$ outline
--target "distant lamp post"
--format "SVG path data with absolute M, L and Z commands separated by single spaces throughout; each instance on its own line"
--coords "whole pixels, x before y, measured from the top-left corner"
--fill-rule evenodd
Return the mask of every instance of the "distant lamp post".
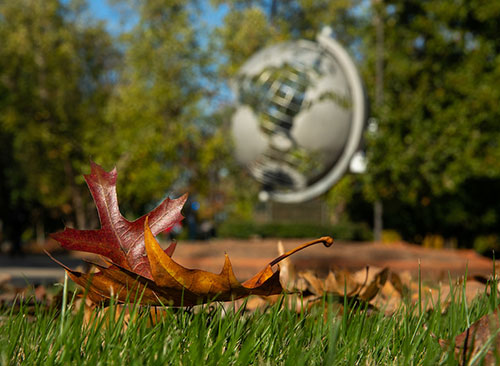
M 372 6 L 374 10 L 374 22 L 376 37 L 376 48 L 375 52 L 376 56 L 375 67 L 375 105 L 378 109 L 382 106 L 384 98 L 384 31 L 383 12 L 384 0 L 372 0 Z M 383 221 L 383 205 L 381 199 L 377 199 L 374 203 L 373 232 L 375 242 L 376 241 L 382 241 Z M 370 123 L 370 128 L 373 126 Z

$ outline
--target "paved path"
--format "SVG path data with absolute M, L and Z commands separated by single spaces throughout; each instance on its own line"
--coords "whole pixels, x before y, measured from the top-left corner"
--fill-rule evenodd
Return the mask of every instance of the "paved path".
M 31 254 L 30 255 L 18 256 L 13 257 L 6 255 L 0 255 L 0 279 L 10 277 L 11 281 L 17 286 L 22 286 L 28 283 L 33 284 L 48 284 L 56 282 L 64 277 L 64 270 L 50 259 L 46 254 Z M 57 258 L 71 267 L 75 267 L 82 264 L 82 259 L 66 254 Z
M 435 280 L 440 279 L 447 280 L 449 272 L 452 276 L 460 276 L 466 273 L 472 275 L 476 274 L 489 275 L 493 269 L 493 263 L 490 259 L 480 256 L 472 250 L 461 250 L 443 249 L 437 250 L 427 249 L 420 246 L 404 243 L 382 244 L 384 243 L 335 242 L 333 246 L 326 248 L 320 244 L 306 249 L 295 254 L 291 257 L 298 270 L 305 269 L 313 269 L 320 274 L 326 274 L 330 269 L 343 268 L 350 270 L 357 270 L 367 266 L 388 267 L 397 272 L 407 271 L 416 276 L 420 267 L 422 278 Z M 248 278 L 257 272 L 278 255 L 277 246 L 278 238 L 252 241 L 220 240 L 207 243 L 199 242 L 188 244 L 179 243 L 173 257 L 180 263 L 190 268 L 201 268 L 215 272 L 219 272 L 222 267 L 225 251 L 229 255 L 237 277 L 241 279 Z M 305 242 L 300 240 L 283 240 L 284 250 L 289 250 Z
M 465 274 L 466 269 L 470 275 L 478 274 L 485 275 L 491 274 L 493 267 L 492 261 L 477 254 L 471 250 L 432 250 L 404 243 L 385 244 L 377 243 L 356 243 L 338 242 L 328 249 L 319 244 L 294 255 L 292 261 L 298 269 L 313 269 L 321 275 L 326 273 L 329 269 L 342 268 L 350 270 L 357 270 L 366 266 L 389 267 L 393 270 L 399 272 L 407 270 L 416 276 L 420 264 L 421 274 L 424 279 L 447 279 L 448 273 L 455 277 Z M 179 242 L 173 258 L 181 264 L 189 268 L 198 268 L 218 273 L 224 262 L 224 252 L 229 255 L 237 278 L 241 280 L 247 279 L 263 268 L 273 259 L 278 256 L 277 245 L 278 239 L 252 240 L 224 240 L 204 242 Z M 0 256 L 0 277 L 11 276 L 16 286 L 31 283 L 52 283 L 60 280 L 64 275 L 64 271 L 45 254 L 20 257 Z M 82 257 L 95 260 L 94 256 L 79 252 L 55 255 L 58 260 L 73 268 L 83 264 Z M 284 248 L 289 250 L 305 241 L 300 239 L 294 240 L 283 240 Z

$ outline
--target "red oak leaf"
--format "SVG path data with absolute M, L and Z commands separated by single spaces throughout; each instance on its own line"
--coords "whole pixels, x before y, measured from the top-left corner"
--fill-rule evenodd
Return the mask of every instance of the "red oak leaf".
M 101 225 L 101 229 L 95 230 L 79 230 L 67 228 L 62 232 L 52 234 L 51 237 L 56 240 L 66 249 L 83 251 L 103 255 L 122 267 L 152 280 L 151 271 L 144 244 L 144 224 L 146 215 L 132 222 L 128 221 L 120 214 L 116 190 L 116 182 L 117 174 L 115 169 L 107 173 L 103 168 L 91 161 L 91 174 L 84 176 L 96 204 Z M 152 211 L 148 214 L 150 227 L 153 235 L 170 230 L 184 218 L 180 212 L 187 198 L 187 194 L 177 199 L 166 199 Z M 170 257 L 175 249 L 175 243 L 165 250 Z
M 246 297 L 253 294 L 263 296 L 276 295 L 282 293 L 283 289 L 280 282 L 279 270 L 273 271 L 272 267 L 291 255 L 312 245 L 321 243 L 328 247 L 333 244 L 333 239 L 329 237 L 323 237 L 306 243 L 281 255 L 272 261 L 262 270 L 246 282 L 240 283 L 235 277 L 230 260 L 226 254 L 223 267 L 220 273 L 213 273 L 202 270 L 185 268 L 166 255 L 152 234 L 146 218 L 145 223 L 145 246 L 151 268 L 152 279 L 146 278 L 116 264 L 109 263 L 109 267 L 96 265 L 100 272 L 94 273 L 82 273 L 71 269 L 54 259 L 58 263 L 65 268 L 70 278 L 82 287 L 88 290 L 88 296 L 95 303 L 107 302 L 113 298 L 121 304 L 133 300 L 145 305 L 153 305 L 192 306 L 213 301 L 228 301 Z

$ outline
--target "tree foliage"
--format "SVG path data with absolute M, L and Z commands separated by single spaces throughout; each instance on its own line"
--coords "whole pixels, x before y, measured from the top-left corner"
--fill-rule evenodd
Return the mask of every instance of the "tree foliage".
M 385 26 L 385 71 L 384 104 L 375 111 L 378 118 L 378 132 L 370 138 L 367 149 L 370 160 L 368 190 L 386 201 L 393 209 L 388 211 L 388 220 L 396 214 L 395 209 L 413 213 L 405 221 L 411 227 L 404 234 L 423 234 L 430 232 L 457 237 L 470 244 L 471 234 L 494 230 L 500 211 L 497 201 L 484 199 L 485 192 L 498 183 L 500 176 L 500 129 L 498 125 L 499 112 L 495 105 L 499 97 L 500 65 L 498 55 L 500 43 L 496 34 L 500 30 L 496 21 L 500 8 L 492 2 L 442 1 L 389 1 L 379 10 L 383 15 Z M 367 67 L 373 70 L 374 52 L 368 46 L 375 43 L 371 40 L 367 44 Z M 373 77 L 368 79 L 373 86 Z M 482 209 L 475 208 L 480 203 Z
M 80 174 L 88 170 L 90 158 L 110 167 L 116 164 L 122 172 L 123 189 L 119 193 L 129 205 L 124 205 L 125 213 L 151 207 L 167 194 L 179 195 L 188 191 L 199 191 L 201 196 L 208 196 L 205 182 L 217 183 L 219 164 L 228 154 L 229 148 L 218 126 L 220 119 L 208 120 L 207 98 L 211 92 L 211 60 L 194 19 L 198 10 L 196 2 L 150 0 L 141 2 L 115 1 L 116 5 L 128 5 L 136 18 L 123 32 L 111 35 L 103 22 L 97 22 L 90 17 L 85 1 L 47 1 L 24 0 L 17 2 L 0 1 L 0 35 L 2 39 L 0 50 L 0 136 L 2 143 L 2 215 L 0 219 L 6 228 L 17 227 L 17 237 L 38 217 L 49 218 L 82 228 L 95 226 L 97 217 Z M 23 214 L 15 221 L 12 212 Z M 6 231 L 7 239 L 13 235 Z
M 206 100 L 211 95 L 210 84 L 212 73 L 210 69 L 212 57 L 201 38 L 200 30 L 192 18 L 197 16 L 196 2 L 150 0 L 131 4 L 139 20 L 131 29 L 121 35 L 120 41 L 125 51 L 121 66 L 117 71 L 118 82 L 108 107 L 106 121 L 111 138 L 104 138 L 101 145 L 107 145 L 95 159 L 111 167 L 116 164 L 121 173 L 123 188 L 120 193 L 125 203 L 125 211 L 138 211 L 155 203 L 166 194 L 179 195 L 188 191 L 195 191 L 206 197 L 207 193 L 205 188 L 210 180 L 217 179 L 217 161 L 223 161 L 229 150 L 224 145 L 217 118 L 207 119 Z M 165 187 L 171 188 L 165 193 Z
M 85 201 L 86 194 L 77 173 L 88 160 L 90 148 L 95 137 L 99 134 L 103 116 L 102 112 L 111 91 L 112 83 L 110 72 L 114 66 L 116 52 L 111 43 L 111 38 L 100 23 L 84 20 L 83 8 L 64 5 L 56 0 L 38 1 L 30 0 L 0 2 L 0 37 L 2 41 L 0 48 L 0 138 L 7 143 L 2 144 L 2 221 L 13 230 L 22 231 L 33 217 L 27 216 L 12 223 L 12 216 L 23 207 L 31 214 L 36 213 L 37 206 L 56 215 L 66 214 L 72 222 L 75 218 L 79 225 L 85 225 L 86 208 Z
M 497 54 L 500 44 L 496 35 L 493 20 L 498 15 L 491 7 L 480 2 L 464 2 L 460 6 L 457 2 L 441 1 L 396 1 L 390 3 L 386 12 L 385 65 L 385 103 L 378 113 L 380 117 L 379 131 L 370 148 L 373 164 L 373 183 L 379 195 L 388 197 L 393 194 L 407 201 L 418 201 L 431 195 L 436 196 L 456 192 L 460 185 L 472 177 L 500 178 L 500 149 L 497 142 L 500 132 L 497 122 L 499 112 L 495 105 L 500 93 L 496 86 L 500 80 L 500 66 Z
M 219 32 L 228 62 L 223 66 L 231 75 L 249 55 L 265 45 L 279 40 L 301 38 L 311 39 L 325 24 L 334 28 L 335 37 L 349 49 L 356 60 L 366 83 L 372 106 L 372 116 L 377 117 L 377 133 L 367 133 L 368 172 L 361 178 L 348 178 L 358 182 L 350 186 L 357 192 L 336 188 L 328 194 L 328 201 L 345 203 L 345 197 L 359 197 L 359 184 L 363 185 L 364 199 L 370 201 L 380 199 L 384 202 L 386 226 L 397 229 L 409 240 L 420 240 L 428 233 L 460 238 L 462 243 L 470 245 L 476 234 L 496 232 L 500 208 L 496 200 L 488 201 L 487 196 L 491 196 L 491 187 L 498 183 L 500 172 L 500 155 L 497 99 L 500 73 L 498 30 L 497 19 L 500 7 L 493 2 L 440 0 L 436 1 L 304 1 L 285 2 L 271 1 L 215 1 L 229 5 L 230 10 Z M 382 20 L 384 33 L 383 50 L 383 103 L 375 104 L 377 44 L 376 15 Z M 359 208 L 358 202 L 347 203 L 346 209 Z M 370 220 L 370 213 L 365 213 L 364 220 Z

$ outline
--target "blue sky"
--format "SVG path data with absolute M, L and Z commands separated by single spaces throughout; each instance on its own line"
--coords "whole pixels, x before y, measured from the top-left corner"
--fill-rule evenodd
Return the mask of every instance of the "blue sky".
M 113 33 L 117 33 L 132 26 L 136 20 L 130 10 L 123 6 L 111 5 L 105 0 L 88 0 L 90 13 L 98 19 L 106 21 L 108 26 L 108 30 Z M 212 7 L 209 0 L 204 0 L 199 2 L 202 8 L 200 21 L 204 23 L 207 27 L 212 28 L 221 24 L 224 17 L 227 12 L 227 6 L 221 6 L 217 8 Z M 123 24 L 121 22 L 125 20 Z
M 98 0 L 89 0 L 89 4 L 91 11 L 97 18 L 109 21 L 109 22 L 113 22 L 117 21 L 117 17 L 118 15 L 113 8 L 108 5 L 106 1 Z

